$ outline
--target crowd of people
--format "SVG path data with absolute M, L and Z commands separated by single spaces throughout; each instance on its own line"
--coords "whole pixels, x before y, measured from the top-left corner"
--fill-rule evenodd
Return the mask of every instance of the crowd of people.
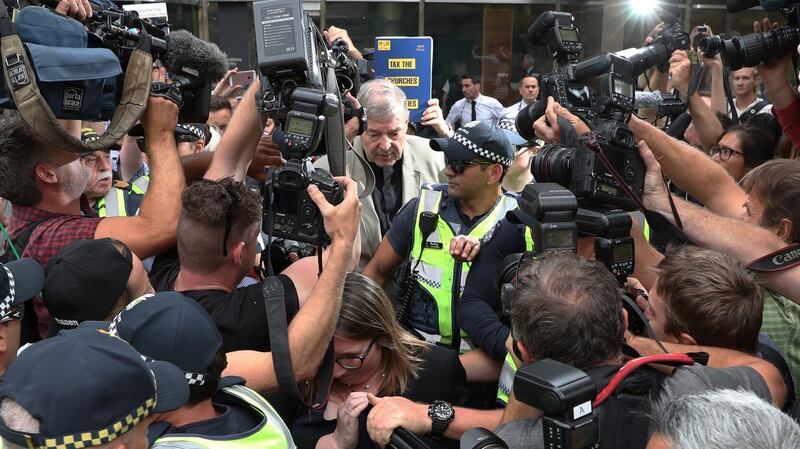
M 179 104 L 163 96 L 151 95 L 140 121 L 141 136 L 126 135 L 115 147 L 84 153 L 69 152 L 50 144 L 15 110 L 0 113 L 0 196 L 10 205 L 1 221 L 5 240 L 0 277 L 0 438 L 5 449 L 294 447 L 347 449 L 391 446 L 401 427 L 427 447 L 457 447 L 464 433 L 479 426 L 494 431 L 508 448 L 546 447 L 553 430 L 513 379 L 547 359 L 582 370 L 595 388 L 594 410 L 600 448 L 687 449 L 735 447 L 800 448 L 800 267 L 792 266 L 800 239 L 800 161 L 794 158 L 800 139 L 800 95 L 790 81 L 791 53 L 777 62 L 727 72 L 719 56 L 700 55 L 700 65 L 678 49 L 664 73 L 655 68 L 640 80 L 640 90 L 676 90 L 688 108 L 669 123 L 644 108 L 628 119 L 645 169 L 642 201 L 650 213 L 629 213 L 634 273 L 622 280 L 596 259 L 595 236 L 579 233 L 574 251 L 545 251 L 519 207 L 525 187 L 537 182 L 530 166 L 543 144 L 579 145 L 593 127 L 554 99 L 539 96 L 539 76 L 528 73 L 518 81 L 520 102 L 508 106 L 482 93 L 478 74 L 462 75 L 462 98 L 445 111 L 431 98 L 418 126 L 410 125 L 405 93 L 388 79 L 367 80 L 349 100 L 359 113 L 345 124 L 347 176 L 336 178 L 344 197 L 331 203 L 313 182 L 304 191 L 319 210 L 330 243 L 325 248 L 265 234 L 262 184 L 286 163 L 281 123 L 264 117 L 257 106 L 258 77 L 248 86 L 232 85 L 233 69 L 214 88 L 207 123 L 178 123 Z M 62 120 L 63 127 L 86 143 L 100 138 L 106 123 Z M 521 138 L 515 117 L 537 101 L 544 113 L 532 124 L 537 140 Z M 92 13 L 84 1 L 62 0 L 58 11 L 81 19 Z M 349 43 L 351 59 L 361 58 L 345 30 L 331 26 L 324 38 Z M 642 358 L 666 353 L 690 356 L 651 363 Z M 316 171 L 330 168 L 328 155 L 313 158 Z M 155 67 L 153 82 L 168 82 L 166 70 Z M 734 90 L 729 100 L 721 86 L 726 76 Z M 632 331 L 643 318 L 650 332 Z M 633 297 L 635 310 L 625 307 L 624 294 Z M 756 32 L 772 27 L 767 21 L 753 25 Z M 772 269 L 758 268 L 766 255 Z

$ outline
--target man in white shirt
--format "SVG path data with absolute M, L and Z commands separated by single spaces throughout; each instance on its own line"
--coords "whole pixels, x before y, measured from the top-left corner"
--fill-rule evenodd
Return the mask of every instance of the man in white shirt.
M 497 99 L 480 94 L 480 76 L 470 74 L 462 76 L 461 85 L 464 98 L 456 102 L 451 109 L 446 119 L 447 122 L 453 130 L 457 129 L 462 125 L 476 120 L 488 122 L 494 126 L 503 115 L 504 107 Z
M 520 110 L 521 110 L 532 104 L 538 97 L 539 93 L 539 80 L 535 75 L 529 74 L 525 74 L 519 83 L 519 91 L 521 98 L 519 102 L 503 110 L 503 116 L 509 116 L 516 117 Z
M 739 122 L 743 122 L 757 114 L 767 113 L 771 113 L 772 105 L 767 101 L 756 96 L 756 90 L 759 83 L 758 73 L 755 68 L 747 67 L 731 72 L 731 83 L 735 100 L 735 106 Z

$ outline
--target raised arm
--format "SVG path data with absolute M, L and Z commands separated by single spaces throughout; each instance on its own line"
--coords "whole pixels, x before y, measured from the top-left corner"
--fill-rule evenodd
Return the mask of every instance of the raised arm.
M 334 331 L 341 304 L 345 275 L 352 263 L 353 254 L 351 248 L 352 242 L 357 238 L 361 207 L 357 195 L 357 183 L 347 178 L 336 178 L 346 189 L 345 199 L 338 205 L 334 207 L 327 202 L 321 192 L 314 186 L 309 187 L 309 195 L 319 207 L 325 223 L 325 229 L 332 241 L 326 265 L 307 302 L 299 311 L 288 327 L 288 336 L 291 360 L 296 381 L 306 380 L 314 376 L 331 339 Z M 228 354 L 228 367 L 223 374 L 240 376 L 246 379 L 248 386 L 260 392 L 274 391 L 278 386 L 271 352 L 237 351 Z
M 751 224 L 741 219 L 724 217 L 717 215 L 686 201 L 673 197 L 674 203 L 681 218 L 684 233 L 697 244 L 729 255 L 744 265 L 748 265 L 754 260 L 785 247 L 786 243 L 770 230 Z M 640 146 L 640 151 L 647 167 L 646 183 L 644 201 L 647 208 L 660 213 L 674 223 L 666 191 L 661 184 L 658 163 L 646 146 Z M 781 271 L 768 273 L 758 271 L 757 276 L 770 288 L 800 304 L 800 266 Z
M 724 131 L 722 126 L 712 110 L 706 104 L 696 92 L 688 100 L 688 108 L 694 124 L 704 148 L 708 149 L 718 142 Z M 691 61 L 685 51 L 679 50 L 674 52 L 670 59 L 670 73 L 672 77 L 671 83 L 679 92 L 683 99 L 687 98 L 690 81 L 693 77 Z M 721 71 L 721 63 L 713 58 L 708 58 L 709 70 L 716 70 Z M 711 68 L 716 63 L 720 64 L 718 69 Z
M 177 104 L 165 98 L 151 96 L 141 122 L 144 129 L 150 166 L 151 182 L 141 204 L 139 215 L 132 217 L 114 217 L 101 220 L 95 232 L 95 238 L 111 237 L 124 242 L 142 259 L 160 253 L 176 244 L 177 222 L 181 206 L 180 199 L 185 182 L 174 138 L 174 131 L 178 117 L 178 108 Z M 163 81 L 166 75 L 164 69 L 154 71 L 154 77 Z
M 669 136 L 662 131 L 633 116 L 629 124 L 631 129 L 637 136 L 645 141 L 659 163 L 665 175 L 682 189 L 699 199 L 708 209 L 723 215 L 733 217 L 741 217 L 744 211 L 743 206 L 746 199 L 746 194 L 736 183 L 723 167 L 716 163 L 705 154 L 688 145 Z
M 206 179 L 217 179 L 229 176 L 243 182 L 249 167 L 255 155 L 264 127 L 256 107 L 256 93 L 260 90 L 260 81 L 256 79 L 244 95 L 232 117 L 227 129 L 215 151 L 211 165 L 205 175 Z

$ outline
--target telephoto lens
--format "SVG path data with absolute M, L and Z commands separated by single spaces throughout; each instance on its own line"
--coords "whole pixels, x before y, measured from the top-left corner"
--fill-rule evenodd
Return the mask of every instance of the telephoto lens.
M 796 27 L 785 26 L 776 28 L 762 33 L 755 33 L 724 40 L 724 50 L 722 56 L 724 63 L 732 70 L 737 70 L 743 67 L 754 67 L 762 63 L 768 63 L 776 61 L 786 55 L 796 47 L 800 41 L 800 33 Z
M 567 188 L 572 185 L 572 173 L 570 161 L 576 153 L 576 149 L 557 144 L 545 145 L 533 158 L 531 166 L 531 172 L 536 182 L 550 182 L 559 184 Z
M 460 440 L 460 449 L 508 449 L 508 445 L 494 433 L 482 427 L 478 427 L 469 430 L 463 434 Z

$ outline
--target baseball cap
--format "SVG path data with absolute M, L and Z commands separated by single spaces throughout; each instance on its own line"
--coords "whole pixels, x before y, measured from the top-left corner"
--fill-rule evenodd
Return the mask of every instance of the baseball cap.
M 528 141 L 519 134 L 516 127 L 516 111 L 502 117 L 499 121 L 497 126 L 502 130 L 512 145 L 522 145 L 527 143 Z
M 189 385 L 203 385 L 209 378 L 208 370 L 223 341 L 216 325 L 199 303 L 177 292 L 161 292 L 153 295 L 147 295 L 132 302 L 112 321 L 108 328 L 110 333 L 127 341 L 141 354 L 152 359 L 170 362 L 182 370 Z
M 84 143 L 90 143 L 100 139 L 101 136 L 92 128 L 86 127 L 81 129 L 81 141 Z M 112 151 L 119 151 L 121 148 L 119 144 L 113 143 L 110 147 L 101 150 Z
M 481 121 L 473 121 L 464 125 L 455 132 L 451 138 L 435 138 L 430 140 L 430 146 L 435 150 L 444 152 L 446 158 L 457 161 L 470 160 L 480 157 L 499 163 L 507 167 L 511 165 L 514 157 L 514 149 L 506 136 L 500 128 Z
M 192 137 L 196 140 L 202 140 L 206 143 L 210 142 L 211 134 L 209 128 L 206 124 L 198 123 L 181 123 L 176 126 L 174 135 L 179 136 L 183 135 Z
M 39 294 L 42 289 L 44 281 L 44 270 L 38 262 L 30 258 L 23 258 L 2 265 L 3 269 L 0 270 L 0 305 L 0 320 L 6 319 L 10 314 L 14 306 L 25 302 Z
M 188 399 L 190 393 L 179 369 L 168 362 L 146 362 L 134 348 L 123 340 L 96 329 L 75 329 L 61 332 L 55 337 L 38 342 L 22 352 L 5 374 L 0 391 L 0 398 L 11 398 L 40 422 L 39 434 L 11 430 L 0 418 L 0 436 L 20 446 L 53 449 L 80 449 L 109 443 L 125 433 L 151 414 L 171 411 L 181 407 Z
M 45 304 L 53 319 L 47 335 L 52 336 L 62 329 L 76 327 L 79 323 L 88 320 L 102 320 L 112 311 L 126 287 L 132 268 L 132 256 L 129 251 L 125 256 L 114 247 L 113 239 L 106 238 L 95 240 L 80 240 L 67 245 L 48 263 L 42 295 Z

